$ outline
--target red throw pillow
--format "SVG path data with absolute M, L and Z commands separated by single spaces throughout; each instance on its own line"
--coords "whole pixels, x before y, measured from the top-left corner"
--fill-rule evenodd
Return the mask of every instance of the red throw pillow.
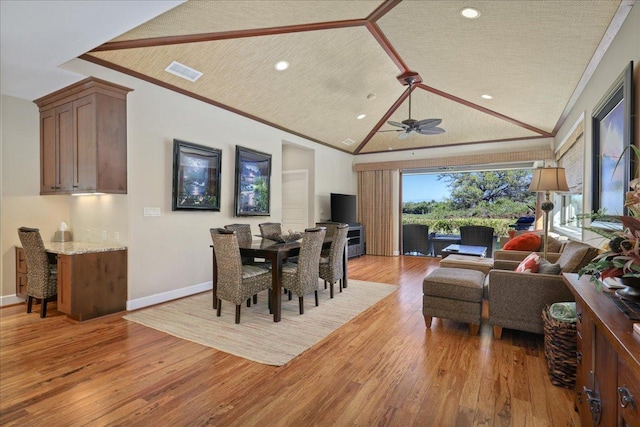
M 517 272 L 532 273 L 536 273 L 540 267 L 541 259 L 535 252 L 533 252 L 525 258 L 518 266 L 515 271 Z
M 541 247 L 542 239 L 540 235 L 536 233 L 525 233 L 508 241 L 503 247 L 504 250 L 536 251 Z

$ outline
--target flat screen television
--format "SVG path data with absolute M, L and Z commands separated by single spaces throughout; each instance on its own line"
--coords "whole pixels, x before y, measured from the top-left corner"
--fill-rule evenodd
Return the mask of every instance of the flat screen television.
M 346 223 L 352 225 L 357 224 L 356 211 L 356 195 L 331 193 L 331 221 Z

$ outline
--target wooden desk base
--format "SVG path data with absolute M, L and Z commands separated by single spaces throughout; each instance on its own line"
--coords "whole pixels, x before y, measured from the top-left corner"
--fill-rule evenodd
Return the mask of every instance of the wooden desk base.
M 127 250 L 122 250 L 89 253 L 70 255 L 58 255 L 58 292 L 57 309 L 75 320 L 81 321 L 126 310 L 127 290 Z

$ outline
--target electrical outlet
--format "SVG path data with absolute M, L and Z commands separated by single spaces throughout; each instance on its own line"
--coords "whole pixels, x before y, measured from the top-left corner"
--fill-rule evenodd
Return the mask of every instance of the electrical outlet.
M 120 236 L 119 232 L 115 232 L 114 234 L 114 238 L 115 242 L 119 242 L 120 240 Z
M 108 231 L 104 230 L 102 232 L 102 240 L 105 241 L 107 240 L 107 232 Z

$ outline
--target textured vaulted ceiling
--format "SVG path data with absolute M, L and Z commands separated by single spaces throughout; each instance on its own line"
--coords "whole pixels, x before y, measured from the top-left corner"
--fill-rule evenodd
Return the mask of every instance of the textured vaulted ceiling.
M 551 136 L 563 118 L 563 114 L 617 12 L 621 2 L 612 0 L 480 1 L 391 0 L 387 1 L 280 1 L 276 0 L 228 1 L 189 1 L 85 54 L 82 58 L 128 73 L 338 149 L 356 154 L 425 147 L 447 146 Z M 422 80 L 412 91 L 412 119 L 441 118 L 445 133 L 431 136 L 415 134 L 400 140 L 397 133 L 387 120 L 400 122 L 409 116 L 408 93 L 397 77 L 409 71 L 417 73 Z M 163 70 L 174 60 L 205 73 L 197 82 L 186 81 Z M 467 5 L 478 9 L 482 16 L 473 20 L 464 19 L 458 12 Z M 291 66 L 285 71 L 275 71 L 274 64 L 285 59 Z M 490 101 L 481 98 L 482 93 L 494 96 Z M 363 120 L 355 119 L 359 114 L 367 114 Z

